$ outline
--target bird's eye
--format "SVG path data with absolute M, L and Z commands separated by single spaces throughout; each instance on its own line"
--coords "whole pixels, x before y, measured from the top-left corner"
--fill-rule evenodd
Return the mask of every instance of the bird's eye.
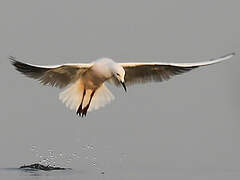
M 120 76 L 120 74 L 118 73 L 115 74 L 118 76 Z

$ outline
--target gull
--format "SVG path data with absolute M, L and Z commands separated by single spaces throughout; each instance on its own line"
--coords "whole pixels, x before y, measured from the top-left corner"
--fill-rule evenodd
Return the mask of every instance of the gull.
M 117 86 L 122 85 L 125 91 L 127 91 L 126 85 L 130 85 L 138 83 L 159 82 L 170 79 L 172 76 L 184 73 L 196 68 L 213 64 L 218 63 L 231 58 L 236 54 L 232 53 L 224 56 L 206 61 L 194 63 L 176 63 L 154 62 L 136 63 L 138 62 L 118 63 L 109 58 L 101 58 L 91 63 L 61 64 L 62 65 L 45 66 L 35 65 L 18 61 L 15 57 L 9 57 L 13 66 L 15 66 L 16 70 L 31 78 L 37 79 L 44 85 L 48 85 L 63 88 L 69 85 L 68 88 L 59 94 L 59 99 L 71 109 L 76 111 L 76 114 L 82 117 L 86 115 L 88 111 L 97 109 L 104 106 L 115 98 L 105 85 L 105 82 L 109 82 L 114 84 Z

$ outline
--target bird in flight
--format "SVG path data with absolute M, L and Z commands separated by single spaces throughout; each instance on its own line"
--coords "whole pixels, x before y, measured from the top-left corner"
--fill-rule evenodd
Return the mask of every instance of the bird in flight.
M 117 86 L 122 85 L 125 91 L 127 91 L 126 86 L 138 83 L 155 82 L 159 82 L 170 79 L 172 76 L 184 73 L 196 68 L 213 64 L 218 63 L 231 58 L 236 54 L 232 53 L 227 55 L 204 62 L 190 63 L 166 63 L 162 62 L 138 63 L 135 62 L 131 63 L 117 63 L 109 58 L 101 58 L 91 63 L 61 64 L 62 65 L 44 66 L 34 65 L 18 61 L 15 57 L 9 57 L 13 66 L 20 72 L 29 77 L 39 80 L 44 85 L 49 85 L 61 88 L 71 85 L 68 88 L 59 94 L 59 99 L 71 109 L 76 111 L 76 114 L 82 117 L 86 115 L 88 111 L 100 108 L 112 101 L 115 98 L 105 85 L 105 82 L 109 82 L 114 84 Z

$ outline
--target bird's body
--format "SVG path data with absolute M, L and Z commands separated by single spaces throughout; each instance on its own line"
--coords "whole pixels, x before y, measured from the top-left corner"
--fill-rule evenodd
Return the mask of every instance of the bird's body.
M 111 93 L 104 84 L 104 82 L 112 78 L 113 76 L 112 70 L 115 66 L 119 65 L 112 60 L 108 58 L 102 58 L 98 60 L 92 63 L 92 64 L 85 72 L 81 74 L 78 80 L 70 87 L 67 90 L 60 94 L 60 98 L 68 107 L 69 105 L 71 109 L 76 109 L 77 107 L 77 114 L 82 116 L 86 115 L 87 112 L 90 106 L 91 105 L 90 111 L 93 107 L 93 109 L 97 109 L 102 106 L 103 106 L 108 102 L 109 102 L 113 99 L 113 95 Z M 101 104 L 98 102 L 101 101 Z M 81 102 L 80 104 L 79 106 L 79 102 Z
M 168 80 L 171 76 L 180 74 L 191 70 L 198 67 L 217 63 L 230 58 L 234 56 L 234 53 L 205 62 L 195 63 L 122 63 L 117 63 L 109 58 L 102 58 L 88 64 L 65 64 L 53 66 L 38 66 L 20 62 L 15 59 L 16 58 L 10 57 L 12 63 L 16 68 L 19 71 L 29 77 L 37 79 L 43 84 L 63 88 L 71 84 L 71 86 L 61 93 L 59 97 L 69 108 L 76 110 L 77 114 L 81 116 L 86 116 L 88 110 L 97 109 L 112 101 L 115 98 L 105 85 L 105 82 L 111 82 L 118 86 L 118 85 L 122 84 L 126 92 L 126 85 L 129 85 L 137 83 L 143 83 L 151 81 L 159 81 Z
M 82 80 L 83 84 L 86 89 L 96 89 L 109 78 L 110 78 L 110 75 L 106 75 L 104 74 L 100 71 L 96 71 L 95 65 L 94 65 L 90 68 L 84 73 L 83 74 L 81 78 L 82 78 Z
M 102 85 L 105 81 L 111 78 L 112 78 L 113 75 L 111 70 L 114 66 L 116 63 L 112 60 L 108 58 L 102 58 L 92 63 L 92 65 L 87 71 L 82 74 L 82 80 L 86 89 L 96 89 Z

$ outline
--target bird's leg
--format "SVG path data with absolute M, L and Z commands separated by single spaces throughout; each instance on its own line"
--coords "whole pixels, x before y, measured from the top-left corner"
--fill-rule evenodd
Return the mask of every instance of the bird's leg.
M 84 99 L 86 93 L 86 89 L 84 88 L 83 94 L 82 98 L 81 103 L 78 108 L 77 113 L 77 115 L 81 116 L 82 111 L 82 107 Z
M 85 116 L 86 116 L 88 108 L 89 108 L 91 101 L 94 95 L 96 90 L 93 90 L 90 96 L 89 103 L 88 101 L 87 107 L 86 105 L 82 111 L 82 117 Z

